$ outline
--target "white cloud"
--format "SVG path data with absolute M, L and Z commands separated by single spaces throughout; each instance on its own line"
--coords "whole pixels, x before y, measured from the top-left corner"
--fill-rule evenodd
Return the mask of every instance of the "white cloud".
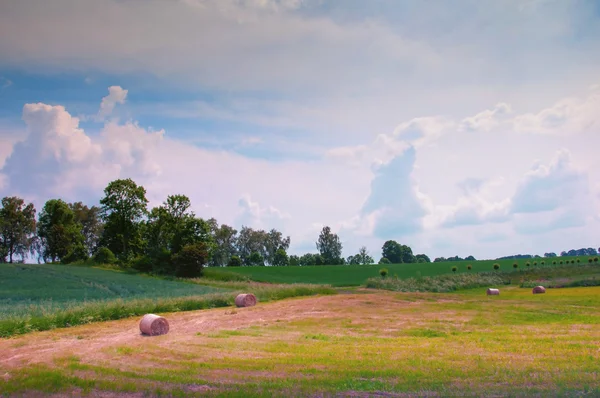
M 119 86 L 112 86 L 108 88 L 109 94 L 102 99 L 98 113 L 97 118 L 101 120 L 105 118 L 111 114 L 115 108 L 116 104 L 124 104 L 129 90 L 124 89 Z
M 2 77 L 0 77 L 0 89 L 4 89 L 10 87 L 13 83 L 12 81 L 6 78 Z
M 252 200 L 250 194 L 244 193 L 238 202 L 241 211 L 236 220 L 236 225 L 243 225 L 258 229 L 270 230 L 271 228 L 282 229 L 286 220 L 292 217 L 273 206 L 262 207 L 259 203 Z

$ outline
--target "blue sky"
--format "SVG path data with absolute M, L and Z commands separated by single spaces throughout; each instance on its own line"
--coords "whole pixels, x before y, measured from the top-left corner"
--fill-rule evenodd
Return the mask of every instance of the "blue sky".
M 292 237 L 291 252 L 312 251 L 321 226 L 329 225 L 342 237 L 345 255 L 354 254 L 363 244 L 378 258 L 384 240 L 395 239 L 431 256 L 496 257 L 520 252 L 539 253 L 599 245 L 600 165 L 594 150 L 600 143 L 600 9 L 597 1 L 535 0 L 492 2 L 468 1 L 444 2 L 329 0 L 158 0 L 143 2 L 132 0 L 24 0 L 0 4 L 0 195 L 21 195 L 39 204 L 52 197 L 96 203 L 107 181 L 130 176 L 146 187 L 153 205 L 162 202 L 168 194 L 185 193 L 191 197 L 197 214 L 239 227 L 279 228 Z

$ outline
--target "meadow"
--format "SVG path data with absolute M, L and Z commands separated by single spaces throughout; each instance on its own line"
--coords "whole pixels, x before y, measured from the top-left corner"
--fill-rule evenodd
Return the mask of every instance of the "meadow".
M 600 287 L 549 289 L 546 294 L 532 295 L 531 289 L 512 286 L 501 287 L 501 296 L 486 296 L 484 287 L 451 293 L 401 293 L 377 290 L 359 289 L 353 294 L 296 298 L 234 310 L 225 308 L 168 315 L 172 329 L 167 335 L 144 339 L 136 329 L 138 319 L 116 321 L 0 340 L 0 349 L 5 355 L 0 361 L 0 371 L 6 382 L 0 385 L 0 394 L 54 394 L 119 396 L 260 396 L 403 396 L 598 396 L 600 392 L 597 381 L 600 370 L 600 313 Z
M 520 269 L 528 268 L 526 264 L 530 263 L 530 267 L 541 266 L 543 261 L 546 267 L 553 266 L 554 260 L 557 267 L 569 261 L 579 265 L 588 263 L 588 257 L 561 257 L 552 259 L 488 260 L 450 262 L 428 263 L 413 263 L 378 265 L 315 266 L 265 267 L 254 266 L 250 267 L 230 267 L 222 269 L 213 269 L 209 271 L 216 275 L 220 273 L 227 275 L 234 273 L 258 282 L 279 283 L 299 283 L 322 284 L 334 286 L 359 286 L 364 284 L 367 279 L 379 276 L 380 268 L 386 268 L 390 277 L 396 276 L 401 279 L 440 275 L 453 273 L 452 267 L 457 267 L 456 274 L 492 271 L 495 263 L 500 265 L 499 272 L 510 272 L 514 270 L 513 264 L 517 263 Z M 472 269 L 468 270 L 467 265 L 471 265 Z

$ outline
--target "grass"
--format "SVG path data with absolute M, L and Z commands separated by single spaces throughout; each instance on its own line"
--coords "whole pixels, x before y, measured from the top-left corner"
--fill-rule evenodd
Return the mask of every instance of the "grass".
M 105 355 L 95 358 L 66 353 L 50 364 L 0 369 L 7 382 L 0 384 L 0 394 L 69 393 L 81 392 L 96 396 L 104 392 L 178 396 L 352 396 L 497 396 L 600 396 L 597 378 L 600 367 L 600 353 L 597 343 L 600 339 L 600 288 L 556 289 L 542 295 L 532 295 L 530 289 L 522 289 L 514 285 L 503 288 L 501 296 L 487 297 L 483 288 L 445 294 L 376 292 L 368 294 L 334 296 L 327 300 L 307 299 L 307 309 L 283 320 L 269 320 L 270 306 L 254 313 L 258 320 L 232 330 L 225 321 L 209 333 L 157 337 L 134 345 L 117 342 L 104 350 Z M 65 331 L 60 337 L 67 340 L 70 335 Z
M 511 259 L 507 260 L 488 260 L 453 262 L 396 264 L 376 265 L 319 266 L 311 266 L 301 267 L 297 266 L 283 267 L 254 267 L 216 268 L 210 269 L 211 277 L 216 278 L 220 275 L 229 275 L 233 273 L 258 282 L 279 283 L 298 283 L 325 284 L 333 286 L 360 286 L 369 278 L 379 276 L 379 270 L 383 267 L 387 268 L 389 276 L 397 275 L 401 279 L 452 274 L 452 267 L 457 266 L 456 275 L 482 272 L 493 271 L 493 264 L 498 263 L 500 267 L 499 272 L 509 272 L 513 270 L 513 264 L 517 263 L 520 269 L 542 267 L 553 267 L 551 259 L 528 259 L 518 260 Z M 532 263 L 537 260 L 538 266 L 525 267 L 526 262 Z M 578 257 L 561 257 L 561 259 L 574 260 Z M 588 257 L 581 257 L 581 261 L 587 263 Z M 468 270 L 467 265 L 471 265 L 472 269 Z M 542 260 L 545 264 L 541 265 Z
M 233 306 L 237 293 L 252 291 L 260 301 L 270 301 L 299 296 L 336 293 L 329 286 L 300 284 L 265 286 L 259 283 L 214 281 L 201 279 L 193 280 L 166 280 L 149 276 L 80 266 L 50 265 L 18 265 L 0 264 L 0 337 L 7 337 L 37 331 L 42 331 L 110 320 L 114 320 L 151 313 L 163 313 Z

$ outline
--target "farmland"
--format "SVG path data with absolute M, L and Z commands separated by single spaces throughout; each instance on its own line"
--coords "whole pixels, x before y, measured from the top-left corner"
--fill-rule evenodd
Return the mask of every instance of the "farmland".
M 501 266 L 499 272 L 508 272 L 513 270 L 513 264 L 518 263 L 520 269 L 527 269 L 526 262 L 530 263 L 531 268 L 535 262 L 539 267 L 543 261 L 546 267 L 550 267 L 555 260 L 558 266 L 563 262 L 576 262 L 579 258 L 580 264 L 586 264 L 589 257 L 562 257 L 554 259 L 502 260 L 488 260 L 430 263 L 420 263 L 373 265 L 324 266 L 284 267 L 232 267 L 210 270 L 214 273 L 237 273 L 258 282 L 281 283 L 300 283 L 323 284 L 334 286 L 358 286 L 364 284 L 367 279 L 378 276 L 380 268 L 386 268 L 390 277 L 396 275 L 401 279 L 448 274 L 452 273 L 452 267 L 457 267 L 456 274 L 493 271 L 493 264 L 497 263 Z M 471 270 L 466 269 L 468 265 L 472 266 Z
M 292 299 L 233 310 L 225 308 L 166 315 L 172 324 L 170 334 L 149 338 L 140 337 L 136 318 L 34 334 L 0 341 L 0 372 L 7 382 L 0 385 L 0 394 L 39 393 L 142 396 L 151 395 L 224 396 L 360 396 L 375 395 L 402 396 L 504 396 L 508 395 L 565 396 L 598 395 L 597 375 L 600 370 L 600 314 L 600 287 L 553 289 L 542 295 L 531 295 L 531 288 L 501 287 L 501 296 L 487 297 L 481 288 L 452 293 L 401 293 L 359 289 L 353 294 Z

